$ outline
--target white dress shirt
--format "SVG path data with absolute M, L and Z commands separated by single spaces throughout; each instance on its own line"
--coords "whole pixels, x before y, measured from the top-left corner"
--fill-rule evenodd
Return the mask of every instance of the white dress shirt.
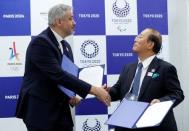
M 55 37 L 58 42 L 59 46 L 58 44 L 58 47 L 61 51 L 62 55 L 63 53 L 63 48 L 61 42 L 63 40 L 64 40 L 62 37 L 51 28 L 50 28 L 53 33 Z
M 140 81 L 138 94 L 139 94 L 143 80 L 146 74 L 148 68 L 150 64 L 156 55 L 153 55 L 149 57 L 143 61 L 140 60 L 140 58 L 138 63 L 142 63 L 143 64 L 141 76 Z M 131 91 L 133 83 L 133 82 L 132 80 L 132 84 L 131 84 L 129 92 Z M 137 71 L 136 69 L 135 76 Z

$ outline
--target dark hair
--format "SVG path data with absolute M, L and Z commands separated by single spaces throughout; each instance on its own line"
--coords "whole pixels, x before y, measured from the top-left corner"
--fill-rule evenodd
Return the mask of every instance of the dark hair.
M 162 45 L 162 37 L 160 33 L 154 29 L 150 29 L 151 31 L 151 33 L 148 37 L 148 41 L 150 41 L 154 43 L 153 52 L 157 54 L 160 52 Z

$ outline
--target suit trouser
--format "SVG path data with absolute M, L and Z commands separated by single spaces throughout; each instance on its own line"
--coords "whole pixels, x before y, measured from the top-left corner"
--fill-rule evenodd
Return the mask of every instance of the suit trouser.
M 54 127 L 53 129 L 49 130 L 45 130 L 34 127 L 26 124 L 27 130 L 28 131 L 73 131 L 73 127 L 68 126 L 60 127 Z

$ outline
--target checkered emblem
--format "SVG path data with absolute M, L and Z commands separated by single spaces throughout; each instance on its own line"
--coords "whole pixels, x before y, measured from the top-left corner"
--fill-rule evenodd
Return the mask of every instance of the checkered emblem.
M 83 55 L 87 58 L 93 58 L 98 55 L 99 51 L 99 47 L 97 43 L 93 40 L 88 40 L 84 41 L 84 42 L 81 46 L 81 50 L 80 48 L 82 55 Z
M 101 130 L 101 126 L 100 121 L 99 121 L 96 119 L 95 118 L 96 123 L 94 127 L 92 127 L 88 126 L 88 122 L 87 124 L 88 120 L 87 118 L 86 120 L 83 124 L 83 128 L 82 126 L 83 131 L 100 131 Z
M 130 8 L 129 3 L 128 3 L 124 0 L 125 4 L 123 8 L 119 8 L 117 4 L 117 1 L 117 0 L 116 1 L 116 2 L 113 3 L 113 5 L 112 9 L 114 14 L 118 17 L 125 17 L 129 14 Z

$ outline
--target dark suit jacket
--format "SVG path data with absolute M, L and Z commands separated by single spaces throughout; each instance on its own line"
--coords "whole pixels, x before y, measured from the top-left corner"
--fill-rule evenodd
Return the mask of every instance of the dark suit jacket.
M 62 92 L 58 89 L 58 85 L 62 85 L 75 92 L 81 96 L 81 97 L 85 98 L 89 91 L 92 86 L 80 80 L 66 72 L 61 69 L 62 55 L 58 47 L 58 43 L 55 37 L 49 27 L 39 35 L 32 39 L 28 47 L 26 55 L 25 72 L 23 79 L 22 87 L 21 88 L 17 105 L 16 113 L 16 117 L 23 119 L 25 123 L 38 128 L 45 129 L 43 130 L 49 129 L 58 124 L 65 126 L 73 126 L 68 100 L 69 100 L 67 96 Z M 70 52 L 70 57 L 72 57 L 72 53 Z
M 176 100 L 173 106 L 174 107 L 180 103 L 184 98 L 183 92 L 180 86 L 180 83 L 178 79 L 176 70 L 174 66 L 169 63 L 155 57 L 150 64 L 142 83 L 140 92 L 139 94 L 138 101 L 149 102 L 154 99 L 160 99 L 160 101 L 163 101 L 175 99 Z M 121 74 L 120 75 L 119 79 L 115 85 L 110 89 L 110 93 L 112 100 L 112 101 L 124 99 L 123 98 L 127 92 L 128 93 L 131 84 L 134 77 L 137 66 L 137 63 L 133 63 L 125 66 Z M 163 121 L 160 126 L 152 128 L 149 128 L 137 129 L 137 131 L 177 131 L 177 128 L 172 108 L 168 113 Z M 153 78 L 152 76 L 148 76 L 147 73 L 153 71 L 151 70 L 155 70 L 154 74 L 155 73 L 160 75 L 158 76 Z M 120 131 L 131 131 L 128 129 L 123 129 Z M 136 130 L 131 130 L 134 131 Z

